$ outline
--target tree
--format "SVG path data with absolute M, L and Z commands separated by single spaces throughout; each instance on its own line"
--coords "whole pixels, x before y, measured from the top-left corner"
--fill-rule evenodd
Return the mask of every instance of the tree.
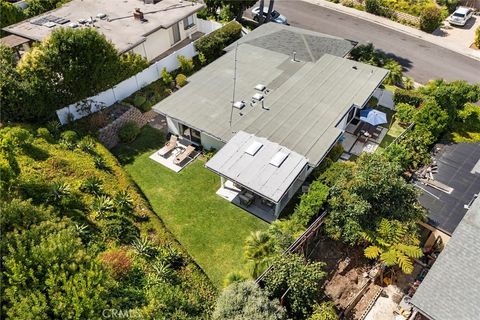
M 397 111 L 395 115 L 400 122 L 403 123 L 410 123 L 414 121 L 415 115 L 417 111 L 416 107 L 406 103 L 399 103 L 395 105 L 396 112 Z
M 25 15 L 22 9 L 15 5 L 11 3 L 4 0 L 0 0 L 0 30 L 5 27 L 16 23 L 25 19 Z M 4 36 L 3 35 L 3 31 L 0 31 L 0 35 Z
M 423 104 L 415 114 L 414 119 L 413 119 L 417 127 L 425 130 L 429 132 L 433 135 L 435 139 L 439 137 L 446 129 L 448 125 L 449 121 L 449 117 L 448 113 L 439 106 L 435 100 L 430 99 Z
M 54 9 L 61 6 L 63 4 L 68 2 L 70 0 L 27 0 L 28 6 L 26 10 L 28 16 L 35 16 Z
M 265 292 L 253 281 L 235 283 L 223 290 L 223 291 L 217 300 L 215 309 L 213 313 L 213 319 L 224 320 L 232 319 L 239 320 L 277 320 L 286 319 L 285 310 L 276 302 L 270 300 Z
M 276 253 L 273 240 L 271 236 L 265 231 L 257 231 L 253 232 L 246 238 L 244 248 L 244 259 L 246 260 L 250 275 L 254 278 L 258 277 L 269 265 L 272 259 L 272 256 Z
M 376 259 L 378 258 L 388 266 L 393 266 L 398 265 L 404 273 L 409 274 L 413 272 L 413 259 L 423 256 L 422 250 L 419 246 L 420 242 L 416 236 L 415 223 L 405 223 L 395 220 L 382 219 L 374 232 L 368 231 L 363 234 L 364 239 L 371 244 L 364 250 L 365 256 L 370 259 Z
M 355 165 L 351 167 L 351 180 L 339 179 L 331 188 L 331 196 L 329 200 L 330 212 L 325 221 L 327 232 L 336 239 L 340 239 L 351 244 L 355 244 L 362 240 L 362 232 L 366 230 L 375 230 L 377 222 L 383 218 L 396 219 L 402 222 L 424 220 L 425 213 L 417 201 L 417 190 L 400 176 L 402 169 L 398 163 L 390 162 L 383 154 L 375 153 L 373 154 L 362 154 L 358 159 Z
M 304 318 L 310 314 L 315 301 L 317 297 L 320 283 L 324 278 L 326 274 L 323 270 L 325 263 L 321 262 L 309 262 L 303 256 L 295 254 L 289 254 L 276 257 L 272 265 L 272 272 L 270 272 L 264 277 L 265 289 L 268 293 L 270 297 L 279 299 L 285 296 L 285 302 L 288 313 L 293 319 Z
M 327 198 L 329 192 L 329 188 L 325 185 L 319 181 L 313 181 L 309 187 L 309 191 L 301 196 L 300 202 L 297 206 L 291 218 L 300 226 L 306 228 L 311 220 L 315 218 L 320 212 L 320 210 L 323 206 Z
M 337 320 L 338 318 L 333 302 L 329 301 L 327 301 L 320 304 L 315 305 L 313 313 L 309 320 Z
M 232 11 L 235 15 L 236 16 L 236 20 L 239 21 L 242 19 L 243 12 L 248 8 L 254 5 L 257 1 L 255 0 L 221 0 L 222 5 L 226 6 L 226 5 L 230 6 L 230 7 Z
M 393 85 L 397 84 L 402 83 L 402 75 L 403 77 L 402 67 L 398 62 L 393 59 L 387 59 L 383 67 L 388 70 L 389 70 L 389 74 L 387 76 L 384 83 Z
M 440 9 L 436 6 L 435 5 L 431 5 L 431 6 L 424 7 L 420 16 L 420 29 L 426 32 L 430 33 L 434 31 L 439 27 L 441 26 L 443 19 L 444 18 Z

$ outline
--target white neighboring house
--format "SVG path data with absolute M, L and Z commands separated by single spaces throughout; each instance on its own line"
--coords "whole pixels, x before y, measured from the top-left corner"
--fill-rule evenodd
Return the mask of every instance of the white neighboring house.
M 111 41 L 120 53 L 132 52 L 137 53 L 151 61 L 161 56 L 172 49 L 176 49 L 185 40 L 189 41 L 199 38 L 202 34 L 198 32 L 196 12 L 206 5 L 197 2 L 173 0 L 72 0 L 59 8 L 2 29 L 6 32 L 33 41 L 40 41 L 49 36 L 52 31 L 59 27 L 76 28 L 94 27 L 97 31 L 105 35 L 107 39 Z

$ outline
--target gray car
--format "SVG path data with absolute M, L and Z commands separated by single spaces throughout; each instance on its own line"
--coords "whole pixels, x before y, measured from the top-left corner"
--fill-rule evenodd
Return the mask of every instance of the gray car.
M 288 25 L 288 22 L 286 17 L 282 15 L 277 11 L 276 10 L 272 10 L 271 15 L 271 19 L 270 21 L 281 24 Z M 259 21 L 260 7 L 254 7 L 256 8 L 252 9 L 252 14 L 253 18 L 255 21 Z M 267 16 L 268 12 L 268 7 L 264 7 L 263 10 L 263 14 L 264 20 Z

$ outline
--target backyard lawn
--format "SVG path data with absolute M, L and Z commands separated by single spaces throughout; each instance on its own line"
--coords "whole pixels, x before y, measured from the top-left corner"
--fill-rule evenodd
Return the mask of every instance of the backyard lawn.
M 155 212 L 163 220 L 165 224 L 207 274 L 216 286 L 220 287 L 225 275 L 232 271 L 241 269 L 242 263 L 242 249 L 245 238 L 253 231 L 266 228 L 268 224 L 214 194 L 221 184 L 218 176 L 204 168 L 204 161 L 196 160 L 180 172 L 176 173 L 148 158 L 151 154 L 162 146 L 164 140 L 161 133 L 155 129 L 146 126 L 137 140 L 129 145 L 117 147 L 114 152 L 122 163 L 127 171 L 146 196 Z

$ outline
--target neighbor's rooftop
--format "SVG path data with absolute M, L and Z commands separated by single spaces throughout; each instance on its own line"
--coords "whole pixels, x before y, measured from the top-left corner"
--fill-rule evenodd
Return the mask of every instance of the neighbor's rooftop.
M 436 180 L 454 189 L 450 194 L 419 182 L 415 182 L 419 187 L 423 189 L 419 197 L 419 202 L 428 209 L 428 223 L 447 234 L 451 235 L 464 216 L 467 210 L 464 206 L 469 205 L 476 194 L 480 193 L 480 143 L 453 143 L 445 145 L 438 144 L 434 147 L 438 150 L 435 159 L 437 166 L 437 172 L 432 174 Z
M 276 47 L 272 48 L 261 41 L 259 43 L 247 41 L 238 45 L 236 50 L 231 50 L 224 55 L 188 79 L 189 83 L 177 92 L 154 106 L 154 110 L 226 142 L 237 132 L 241 130 L 279 144 L 306 157 L 311 164 L 317 165 L 342 133 L 336 126 L 353 105 L 363 106 L 381 83 L 388 72 L 380 68 L 324 53 L 320 54 L 315 62 L 302 60 L 297 54 L 297 61 L 293 61 L 291 55 Z M 240 110 L 232 107 L 233 80 L 236 55 L 237 63 L 235 101 L 245 101 L 245 107 Z M 251 105 L 252 95 L 262 93 L 254 88 L 258 83 L 266 86 L 268 92 L 264 92 L 263 107 L 261 102 Z M 323 41 L 321 37 L 316 40 Z
M 245 132 L 240 131 L 206 163 L 206 167 L 220 175 L 242 185 L 274 202 L 279 202 L 282 197 L 290 187 L 307 163 L 306 158 L 278 144 Z
M 478 319 L 480 312 L 480 265 L 478 261 L 480 254 L 480 197 L 475 200 L 454 232 L 451 238 L 422 282 L 411 301 L 422 313 L 434 320 L 441 320 Z
M 118 50 L 122 53 L 145 41 L 145 36 L 162 28 L 166 29 L 175 23 L 203 8 L 203 4 L 196 2 L 172 0 L 163 0 L 153 4 L 146 4 L 142 1 L 136 0 L 72 0 L 59 8 L 23 21 L 19 23 L 3 28 L 4 31 L 30 39 L 40 41 L 47 37 L 55 29 L 61 27 L 69 27 L 69 23 L 77 23 L 82 19 L 88 20 L 91 16 L 96 20 L 94 24 L 96 29 L 112 41 Z M 134 19 L 133 14 L 135 8 L 139 8 L 144 14 L 144 22 Z M 106 14 L 106 19 L 97 18 L 97 14 Z M 49 28 L 43 24 L 49 22 L 53 22 Z

